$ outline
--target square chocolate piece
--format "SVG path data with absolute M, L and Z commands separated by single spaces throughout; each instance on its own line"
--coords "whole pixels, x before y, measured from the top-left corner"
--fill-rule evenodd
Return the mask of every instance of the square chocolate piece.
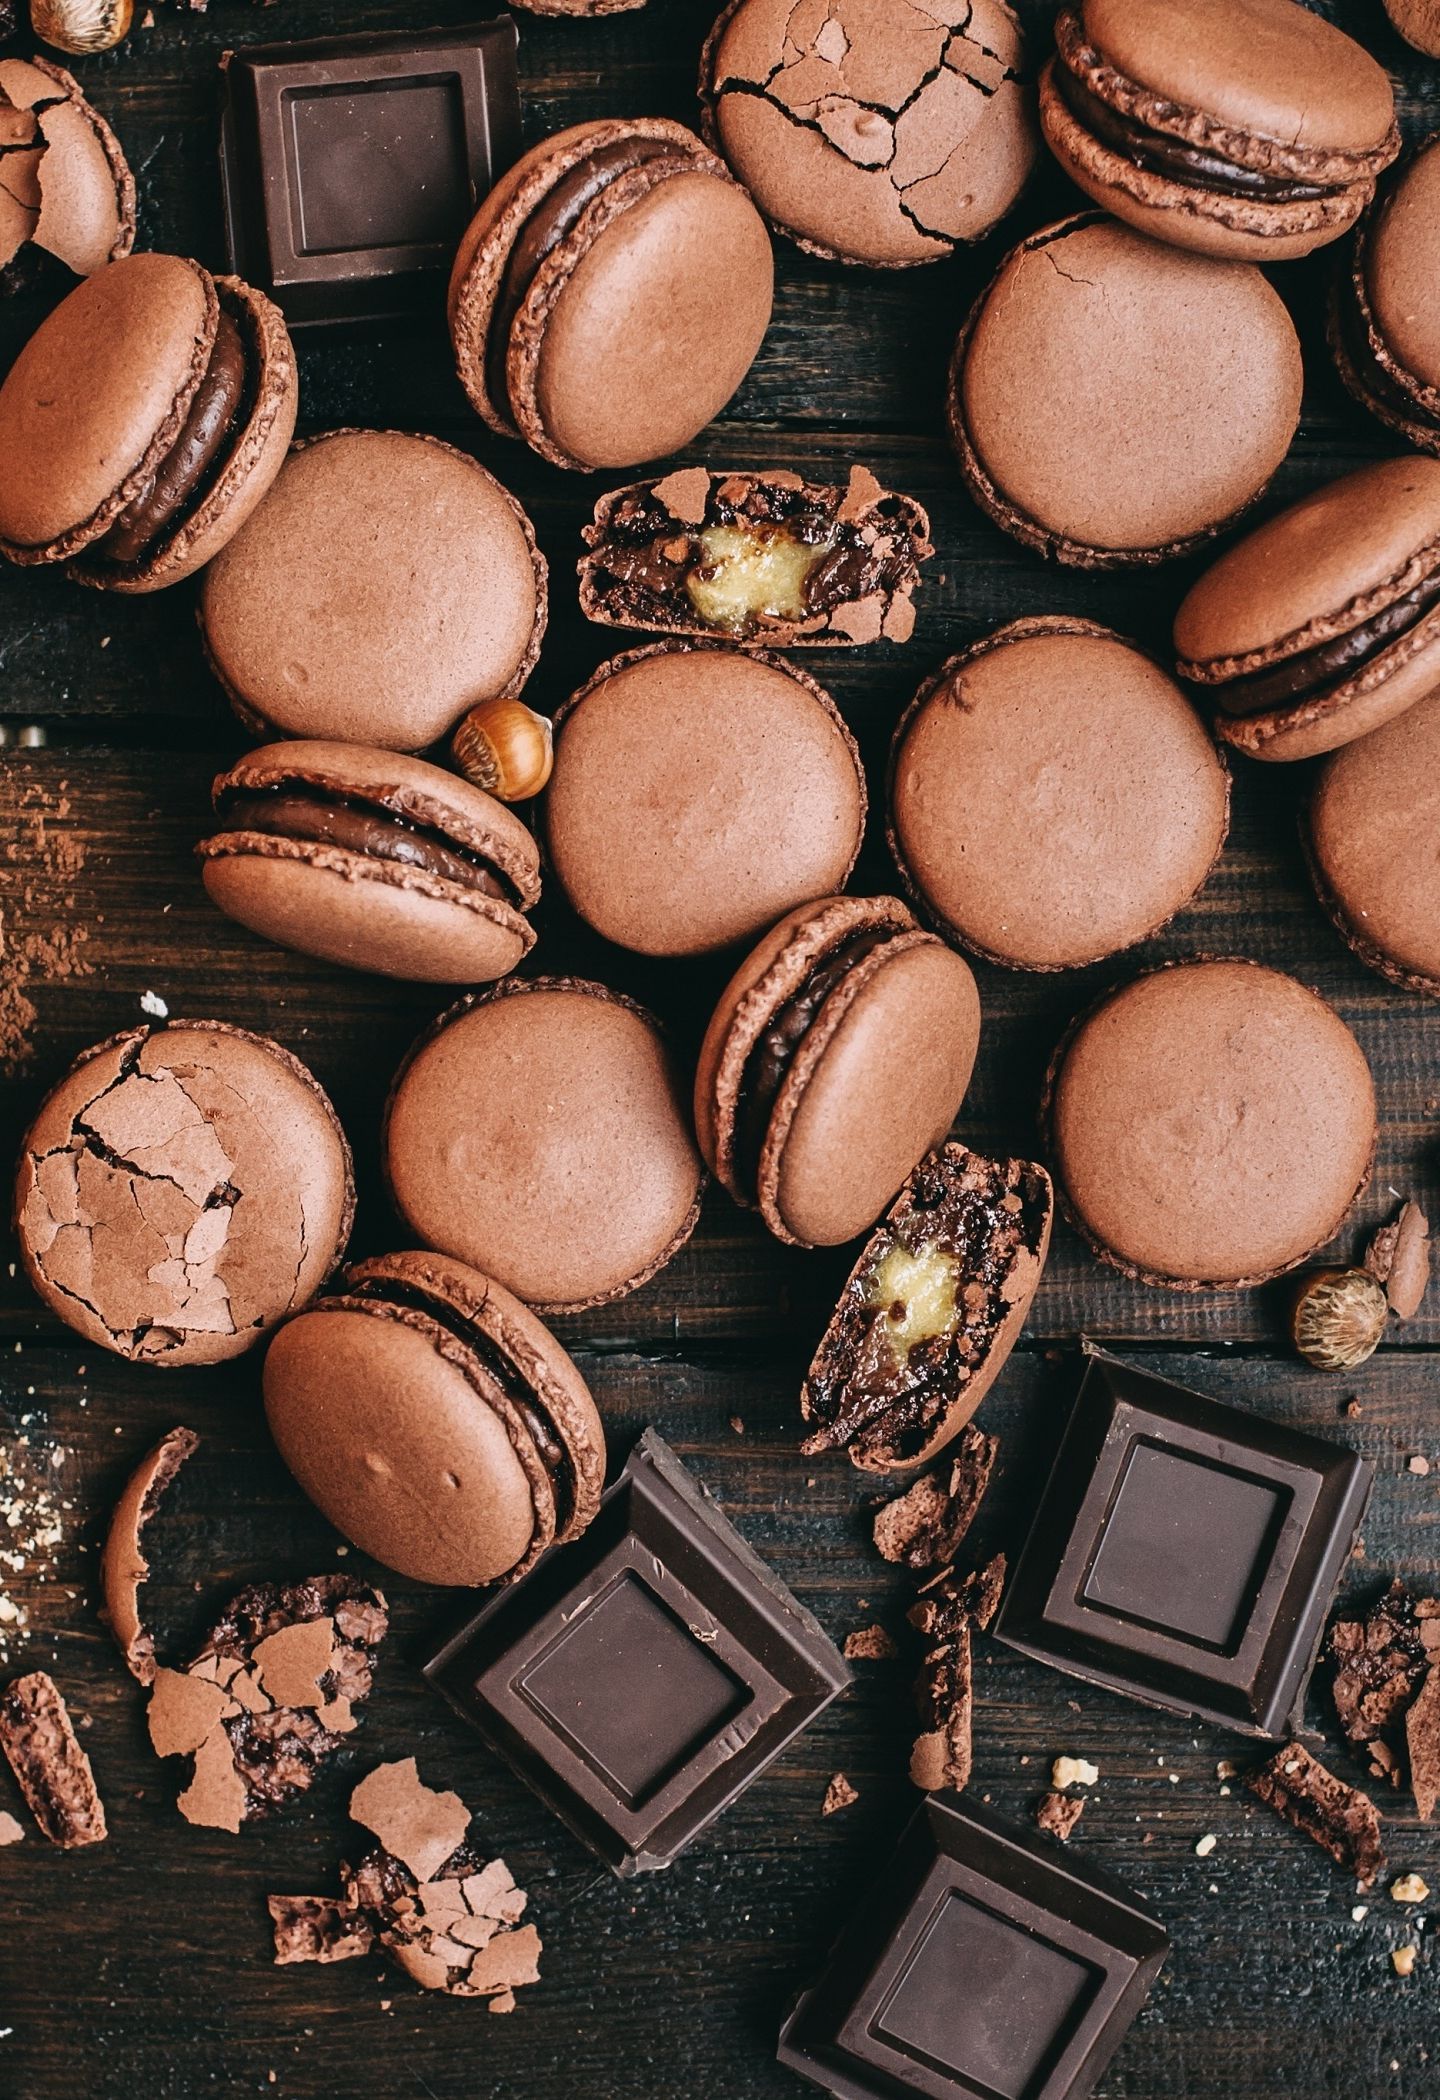
M 529 1575 L 494 1598 L 425 1664 L 425 1673 L 550 1806 L 622 1877 L 667 1866 L 850 1681 L 850 1671 L 826 1633 L 753 1553 L 653 1429 L 642 1436 L 582 1539 L 547 1554 Z
M 964 1795 L 943 1791 L 928 1795 L 905 1832 L 884 1878 L 844 1931 L 823 1977 L 799 1998 L 781 2030 L 778 2060 L 843 2100 L 894 2100 L 913 2093 L 934 2100 L 1077 2100 L 1092 2089 L 1135 2017 L 1169 1949 L 1166 1933 L 1145 1905 L 1108 1876 L 1079 1863 L 1039 1835 L 1010 1825 Z
M 221 143 L 224 216 L 230 269 L 275 298 L 291 326 L 384 318 L 409 311 L 431 296 L 438 312 L 446 274 L 476 205 L 519 152 L 520 133 L 515 24 L 504 16 L 462 30 L 368 34 L 239 50 L 226 61 Z
M 1281 1736 L 1297 1724 L 1328 1611 L 1367 1503 L 1374 1468 L 1346 1448 L 1211 1400 L 1105 1357 L 1091 1360 L 1031 1530 L 994 1628 L 997 1636 L 1025 1654 L 1147 1702 L 1261 1736 Z

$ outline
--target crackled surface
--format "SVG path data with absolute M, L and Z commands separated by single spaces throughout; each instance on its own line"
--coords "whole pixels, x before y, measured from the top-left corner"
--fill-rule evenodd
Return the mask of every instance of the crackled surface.
M 10 280 L 31 272 L 30 247 L 58 260 L 77 275 L 88 275 L 127 249 L 133 239 L 133 195 L 123 163 L 112 162 L 113 143 L 102 130 L 73 77 L 60 68 L 11 57 L 0 60 L 0 291 L 16 288 Z

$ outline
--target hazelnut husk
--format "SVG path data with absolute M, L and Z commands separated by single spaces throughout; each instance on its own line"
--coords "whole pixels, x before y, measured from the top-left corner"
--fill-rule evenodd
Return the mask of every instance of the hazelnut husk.
M 1376 1278 L 1363 1268 L 1312 1270 L 1300 1282 L 1292 1305 L 1291 1330 L 1295 1347 L 1303 1359 L 1317 1369 L 1335 1371 L 1351 1369 L 1366 1361 L 1374 1353 L 1384 1333 L 1389 1310 L 1385 1291 Z
M 539 793 L 550 777 L 553 761 L 553 732 L 551 722 L 515 699 L 498 698 L 478 704 L 462 719 L 452 738 L 452 754 L 457 768 L 468 781 L 506 803 L 528 799 Z
M 90 54 L 112 49 L 129 34 L 133 18 L 133 0 L 31 0 L 31 21 L 35 34 L 44 42 L 69 54 Z

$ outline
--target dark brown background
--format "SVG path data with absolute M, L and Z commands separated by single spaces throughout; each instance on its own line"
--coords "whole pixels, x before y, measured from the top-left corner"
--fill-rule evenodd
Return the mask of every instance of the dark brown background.
M 781 2007 L 875 1871 L 908 1810 L 909 1661 L 858 1665 L 856 1688 L 668 1875 L 615 1883 L 426 1692 L 413 1667 L 446 1602 L 394 1581 L 397 1624 L 363 1733 L 302 1812 L 236 1838 L 190 1830 L 174 1813 L 175 1774 L 148 1754 L 139 1695 L 95 1620 L 92 1567 L 106 1511 L 129 1465 L 162 1429 L 184 1420 L 205 1437 L 153 1536 L 154 1606 L 176 1652 L 241 1582 L 334 1566 L 336 1540 L 289 1483 L 265 1440 L 255 1358 L 213 1373 L 147 1372 L 75 1347 L 0 1261 L 0 1426 L 67 1453 L 55 1477 L 76 1506 L 54 1575 L 21 1587 L 34 1621 L 27 1661 L 51 1666 L 81 1714 L 113 1826 L 105 1848 L 64 1858 L 34 1834 L 0 1857 L 0 2073 L 5 2100 L 166 2100 L 271 2092 L 317 2100 L 763 2099 L 801 2090 L 771 2060 Z M 0 574 L 0 710 L 9 726 L 44 723 L 46 750 L 0 749 L 0 1015 L 12 1033 L 0 1095 L 0 1151 L 8 1160 L 41 1090 L 83 1045 L 139 1020 L 141 994 L 268 1031 L 312 1063 L 338 1103 L 361 1157 L 360 1247 L 396 1244 L 374 1167 L 376 1120 L 391 1069 L 442 999 L 267 948 L 208 909 L 191 859 L 213 770 L 243 742 L 201 662 L 189 585 L 145 600 L 104 599 L 34 571 Z M 1345 1876 L 1242 1793 L 1219 1797 L 1216 1760 L 1249 1755 L 1237 1741 L 1090 1691 L 982 1641 L 975 1786 L 1003 1810 L 1023 1815 L 1058 1751 L 1081 1752 L 1103 1769 L 1074 1844 L 1154 1900 L 1176 1940 L 1168 1971 L 1101 2089 L 1127 2100 L 1245 2100 L 1279 2091 L 1370 2100 L 1440 2084 L 1440 1957 L 1429 1931 L 1409 1982 L 1391 1972 L 1401 1915 L 1381 1889 L 1357 1925 Z M 781 246 L 775 323 L 747 385 L 695 459 L 837 475 L 858 458 L 932 506 L 938 550 L 910 646 L 824 660 L 878 780 L 890 725 L 921 675 L 968 638 L 1021 613 L 1084 612 L 1160 645 L 1189 571 L 1095 580 L 1048 569 L 986 525 L 963 497 L 941 433 L 943 365 L 960 315 L 1005 243 L 950 264 L 890 276 L 824 267 Z M 567 1326 L 618 1446 L 653 1420 L 835 1636 L 879 1618 L 903 1638 L 906 1588 L 868 1547 L 873 1481 L 796 1455 L 796 1388 L 846 1257 L 789 1253 L 714 1195 L 693 1244 L 647 1291 Z M 1434 1577 L 1440 1514 L 1439 1297 L 1349 1384 L 1306 1372 L 1286 1355 L 1276 1295 L 1179 1297 L 1122 1284 L 1060 1232 L 1027 1339 L 985 1411 L 1005 1450 L 975 1549 L 1017 1543 L 1069 1398 L 1082 1331 L 1210 1392 L 1356 1444 L 1379 1469 L 1357 1590 L 1395 1571 Z M 278 1972 L 270 1967 L 265 1892 L 327 1889 L 350 1837 L 343 1802 L 371 1761 L 414 1752 L 432 1783 L 457 1786 L 527 1888 L 545 1940 L 544 1982 L 504 2021 L 473 2004 L 429 2001 L 376 1962 Z M 1336 1001 L 1372 1058 L 1384 1119 L 1380 1167 L 1356 1229 L 1415 1191 L 1436 1214 L 1437 1016 L 1354 963 L 1306 889 L 1294 822 L 1306 769 L 1240 768 L 1232 844 L 1198 904 L 1135 960 L 1230 949 L 1293 969 Z M 220 0 L 207 16 L 161 7 L 156 27 L 79 72 L 122 136 L 140 181 L 142 243 L 221 262 L 215 159 L 218 54 L 241 42 L 465 17 L 462 6 L 284 0 L 268 12 Z M 594 488 L 489 437 L 466 411 L 439 323 L 302 342 L 303 427 L 355 422 L 435 430 L 486 458 L 530 507 L 553 569 L 553 627 L 528 697 L 551 708 L 620 641 L 579 621 L 570 570 Z M 645 12 L 593 24 L 521 20 L 527 135 L 608 113 L 694 115 L 693 66 L 711 10 L 702 0 L 654 0 Z M 960 1130 L 980 1143 L 1028 1148 L 1043 1061 L 1069 1014 L 1129 962 L 1048 980 L 980 970 L 987 1033 Z M 1307 343 L 1306 418 L 1271 504 L 1390 448 L 1339 391 L 1316 327 L 1325 258 L 1278 271 Z M 588 969 L 651 999 L 691 1051 L 721 966 L 654 971 L 579 936 L 553 897 L 543 906 L 538 967 Z M 1370 0 L 1331 10 L 1395 71 L 1410 135 L 1440 106 L 1440 70 L 1405 50 Z M 1440 1837 L 1387 1798 L 1390 1856 L 1440 1888 Z M 1074 195 L 1047 170 L 1015 222 L 1018 231 L 1069 208 Z M 0 365 L 41 311 L 18 301 L 0 316 Z M 862 1796 L 822 1822 L 825 1781 L 843 1768 Z M 876 839 L 856 882 L 885 888 L 892 876 Z M 1406 1471 L 1416 1451 L 1437 1460 L 1429 1479 Z

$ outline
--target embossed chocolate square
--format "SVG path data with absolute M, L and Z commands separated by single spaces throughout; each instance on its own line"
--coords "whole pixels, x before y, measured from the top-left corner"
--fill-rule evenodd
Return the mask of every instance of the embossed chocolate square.
M 1357 1537 L 1374 1468 L 1344 1447 L 1208 1398 L 1114 1360 L 1093 1357 L 994 1630 L 1005 1643 L 1058 1669 L 1156 1705 L 1260 1736 L 1282 1736 L 1297 1724 L 1331 1600 Z
M 1080 2100 L 1098 2080 L 1139 2011 L 1170 1945 L 1162 1926 L 1138 1897 L 1037 1834 L 1014 1827 L 962 1794 L 930 1793 L 908 1826 L 881 1881 L 845 1928 L 822 1977 L 799 1997 L 781 2029 L 780 2062 L 842 2100 L 896 2100 L 913 2093 L 934 2100 Z
M 667 1866 L 848 1684 L 851 1672 L 822 1628 L 760 1561 L 658 1435 L 642 1435 L 583 1538 L 548 1554 L 526 1578 L 497 1595 L 425 1663 L 425 1674 L 564 1821 L 622 1877 Z

